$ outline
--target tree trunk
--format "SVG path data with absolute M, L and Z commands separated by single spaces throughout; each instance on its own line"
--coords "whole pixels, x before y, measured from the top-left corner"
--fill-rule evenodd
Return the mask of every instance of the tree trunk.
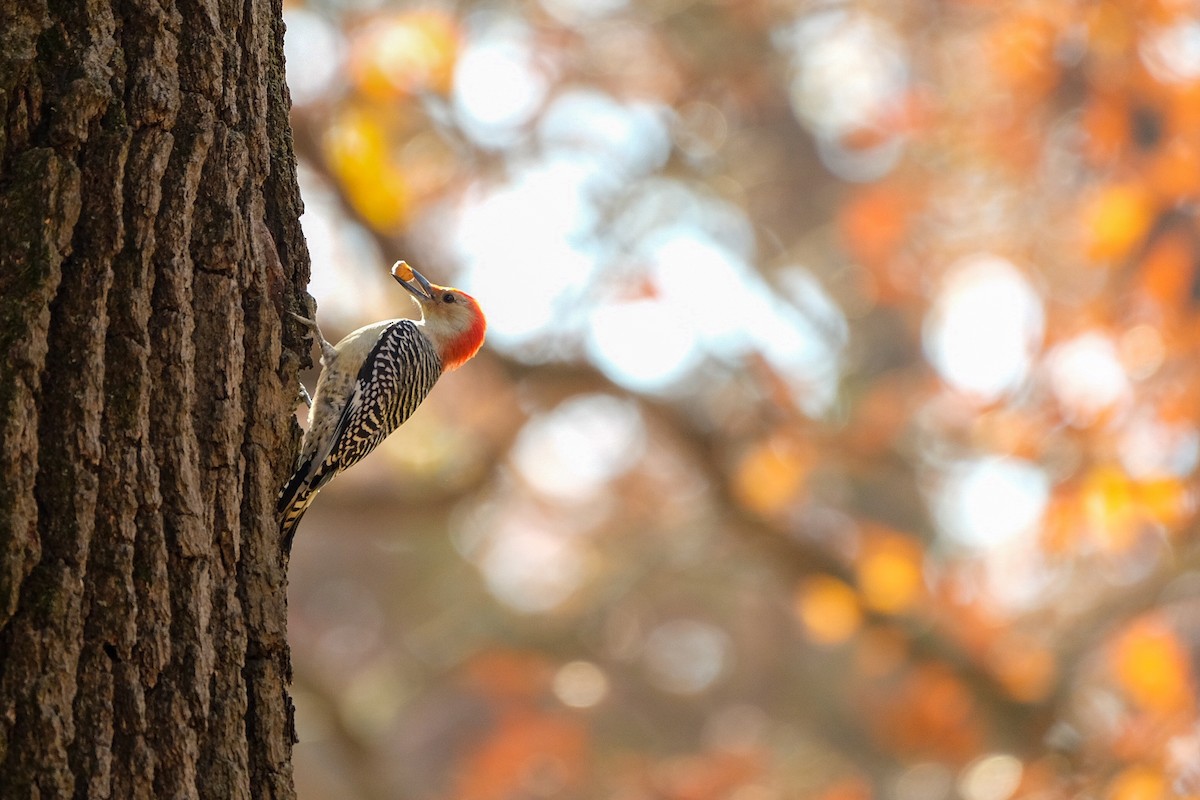
M 281 322 L 286 309 L 300 309 L 309 266 L 298 223 L 300 213 L 283 72 L 281 4 L 211 0 L 0 0 L 0 442 L 0 798 L 292 798 L 289 657 L 285 639 L 286 577 L 273 506 L 296 445 L 294 408 L 300 329 Z

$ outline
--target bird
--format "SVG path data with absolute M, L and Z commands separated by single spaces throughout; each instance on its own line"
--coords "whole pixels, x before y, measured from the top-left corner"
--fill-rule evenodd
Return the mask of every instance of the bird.
M 328 343 L 314 319 L 292 313 L 313 335 L 320 346 L 322 371 L 309 407 L 308 423 L 294 472 L 279 493 L 277 508 L 285 550 L 289 551 L 299 522 L 321 488 L 341 472 L 359 462 L 412 415 L 443 373 L 460 367 L 480 350 L 486 335 L 486 318 L 476 299 L 460 289 L 433 284 L 403 261 L 396 261 L 391 270 L 392 277 L 406 289 L 421 313 L 421 319 L 388 319 L 358 328 L 336 344 Z

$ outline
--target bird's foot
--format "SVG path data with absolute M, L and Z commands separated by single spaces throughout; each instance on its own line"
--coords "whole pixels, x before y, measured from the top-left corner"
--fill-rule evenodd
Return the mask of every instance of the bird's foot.
M 294 312 L 289 312 L 292 317 L 304 325 L 310 332 L 320 345 L 322 354 L 321 363 L 324 365 L 331 363 L 337 355 L 337 351 L 333 344 L 326 340 L 321 331 L 318 324 L 315 320 L 301 315 Z

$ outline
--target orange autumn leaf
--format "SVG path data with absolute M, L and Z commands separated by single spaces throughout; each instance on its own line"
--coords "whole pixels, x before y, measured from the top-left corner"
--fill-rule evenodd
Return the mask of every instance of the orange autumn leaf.
M 549 686 L 553 670 L 548 661 L 537 654 L 503 649 L 484 651 L 474 656 L 466 667 L 465 678 L 472 685 L 496 700 L 522 700 L 535 697 Z
M 719 751 L 698 755 L 687 756 L 671 759 L 658 769 L 655 782 L 656 796 L 668 800 L 716 800 L 732 796 L 737 789 L 759 776 L 763 768 L 762 760 L 758 754 L 752 751 L 740 752 Z
M 1051 20 L 1041 15 L 1020 14 L 1003 17 L 989 33 L 986 44 L 993 69 L 1014 94 L 1014 98 L 1024 103 L 1035 102 L 1051 90 L 1057 81 L 1060 70 L 1059 62 L 1054 56 L 1054 50 L 1059 34 Z
M 815 643 L 823 645 L 833 645 L 843 643 L 858 631 L 862 623 L 862 616 L 857 595 L 851 587 L 836 578 L 829 576 L 817 576 L 803 581 L 796 594 L 796 612 L 809 639 Z
M 870 719 L 879 729 L 879 734 L 891 749 L 902 753 L 964 762 L 979 750 L 981 733 L 978 727 L 978 716 L 972 692 L 949 667 L 941 663 L 929 662 L 914 667 L 904 680 L 878 699 L 878 707 L 870 710 Z
M 1132 182 L 1104 187 L 1085 204 L 1082 215 L 1082 223 L 1089 257 L 1101 261 L 1115 261 L 1127 256 L 1136 244 L 1142 240 L 1153 221 L 1155 210 L 1153 200 L 1144 187 Z
M 1182 309 L 1189 302 L 1197 265 L 1200 261 L 1200 253 L 1196 253 L 1196 238 L 1179 225 L 1166 230 L 1154 238 L 1140 264 L 1140 283 L 1146 294 L 1160 305 L 1170 309 Z
M 860 778 L 848 778 L 837 782 L 827 788 L 818 795 L 819 800 L 871 800 L 875 796 L 869 783 Z
M 737 466 L 733 477 L 733 492 L 743 506 L 759 514 L 768 515 L 780 511 L 800 494 L 812 465 L 810 451 L 798 443 L 779 437 L 773 437 L 751 449 L 741 460 Z
M 904 244 L 915 202 L 911 193 L 894 184 L 881 184 L 861 189 L 842 206 L 839 216 L 839 226 L 844 243 L 851 255 L 873 271 L 881 271 Z
M 916 703 L 915 710 L 919 727 L 924 727 L 935 741 L 939 741 L 950 753 L 961 747 L 960 753 L 965 755 L 975 749 L 969 743 L 970 737 L 962 735 L 972 728 L 974 700 L 970 691 L 951 671 L 941 665 L 931 664 L 920 668 L 910 690 Z
M 1086 133 L 1085 152 L 1095 161 L 1106 161 L 1115 158 L 1128 148 L 1131 142 L 1130 110 L 1127 102 L 1123 96 L 1115 93 L 1094 92 L 1083 111 L 1082 126 Z
M 1159 800 L 1168 796 L 1166 779 L 1161 772 L 1146 766 L 1132 766 L 1119 773 L 1108 786 L 1107 800 Z
M 1148 617 L 1134 623 L 1116 640 L 1112 652 L 1113 667 L 1119 684 L 1133 703 L 1143 710 L 1165 714 L 1183 711 L 1192 708 L 1195 702 L 1195 694 L 1190 675 L 1190 663 L 1187 651 L 1170 627 L 1160 617 Z
M 487 739 L 466 757 L 458 776 L 457 789 L 453 794 L 454 800 L 507 800 L 512 797 L 529 796 L 533 791 L 551 789 L 561 792 L 581 782 L 588 749 L 588 737 L 585 728 L 577 721 L 564 715 L 540 714 L 526 709 L 504 713 Z
M 1164 88 L 1166 92 L 1164 100 L 1170 120 L 1169 124 L 1170 128 L 1185 138 L 1200 134 L 1200 85 L 1195 80 L 1176 83 Z
M 856 569 L 858 582 L 865 605 L 877 611 L 892 614 L 902 613 L 910 608 L 921 594 L 923 587 L 923 553 L 918 543 L 910 538 L 899 534 L 885 533 L 871 535 L 866 538 L 861 555 L 857 558 Z
M 1131 50 L 1135 43 L 1137 28 L 1134 17 L 1135 11 L 1128 8 L 1129 4 L 1106 0 L 1089 5 L 1084 18 L 1088 39 L 1092 49 L 1100 56 L 1116 59 Z
M 1158 412 L 1161 419 L 1168 424 L 1188 423 L 1194 418 L 1195 410 L 1200 407 L 1200 386 L 1194 380 L 1186 383 L 1181 382 L 1177 385 L 1168 387 L 1159 403 Z M 1178 340 L 1165 343 L 1169 347 L 1180 347 Z
M 1200 193 L 1200 151 L 1193 141 L 1177 136 L 1163 145 L 1148 166 L 1148 182 L 1159 196 L 1168 200 L 1191 199 Z
M 1023 702 L 1033 703 L 1043 699 L 1053 687 L 1057 671 L 1057 664 L 1053 653 L 1038 643 L 1015 637 L 1001 642 L 990 652 L 989 661 L 992 671 L 1011 696 Z
M 1083 528 L 1080 511 L 1080 492 L 1074 488 L 1060 488 L 1052 496 L 1044 514 L 1040 532 L 1040 544 L 1048 555 L 1062 555 L 1068 553 L 1077 543 Z
M 1183 481 L 1173 476 L 1164 476 L 1135 480 L 1118 466 L 1097 466 L 1087 474 L 1080 489 L 1079 500 L 1080 520 L 1095 542 L 1108 551 L 1118 553 L 1126 551 L 1138 541 L 1147 522 L 1158 524 L 1170 529 L 1179 525 L 1191 514 L 1192 498 L 1191 491 Z

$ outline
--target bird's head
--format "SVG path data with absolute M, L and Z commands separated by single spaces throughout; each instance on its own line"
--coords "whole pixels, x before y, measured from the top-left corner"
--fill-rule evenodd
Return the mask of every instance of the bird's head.
M 461 290 L 431 283 L 425 277 L 402 261 L 398 261 L 391 269 L 392 276 L 410 293 L 422 312 L 424 332 L 436 349 L 446 371 L 456 368 L 474 356 L 483 344 L 486 330 L 486 318 L 475 299 Z

